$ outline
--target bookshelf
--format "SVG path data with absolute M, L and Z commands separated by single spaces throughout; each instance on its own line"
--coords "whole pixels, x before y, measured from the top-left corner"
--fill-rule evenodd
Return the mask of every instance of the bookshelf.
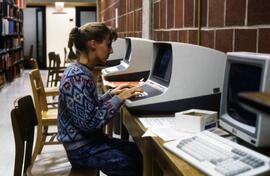
M 13 81 L 16 77 L 20 75 L 21 70 L 23 67 L 23 8 L 22 10 L 23 5 L 23 1 L 19 0 L 13 1 L 15 0 L 0 0 L 0 88 L 2 88 L 5 84 Z

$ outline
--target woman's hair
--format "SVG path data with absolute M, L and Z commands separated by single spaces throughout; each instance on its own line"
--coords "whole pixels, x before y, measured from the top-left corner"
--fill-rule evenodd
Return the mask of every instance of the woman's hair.
M 76 53 L 79 54 L 82 52 L 88 52 L 89 49 L 88 49 L 87 45 L 86 45 L 89 40 L 94 40 L 100 42 L 108 38 L 110 41 L 113 41 L 117 39 L 117 34 L 115 30 L 115 29 L 107 27 L 104 23 L 95 22 L 93 23 L 88 23 L 78 28 L 79 27 L 74 27 L 71 31 L 69 37 L 68 46 L 71 50 L 73 46 L 74 45 L 76 49 Z

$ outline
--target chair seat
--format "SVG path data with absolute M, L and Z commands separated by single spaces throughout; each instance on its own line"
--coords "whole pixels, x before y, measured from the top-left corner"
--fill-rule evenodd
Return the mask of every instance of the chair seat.
M 58 109 L 50 109 L 47 111 L 42 111 L 41 116 L 42 114 L 42 123 L 45 125 L 55 125 L 57 120 L 57 117 Z
M 57 96 L 59 93 L 59 89 L 58 91 L 59 87 L 46 87 L 45 90 L 46 96 Z
M 31 167 L 29 167 L 27 171 L 28 175 L 37 176 L 54 176 L 58 175 L 65 176 L 85 176 L 83 175 L 92 176 L 97 176 L 98 174 L 98 170 L 94 169 L 72 169 L 70 162 L 69 162 L 65 151 L 63 149 L 60 151 L 53 151 L 44 153 L 43 151 L 41 155 L 38 155 L 34 163 Z

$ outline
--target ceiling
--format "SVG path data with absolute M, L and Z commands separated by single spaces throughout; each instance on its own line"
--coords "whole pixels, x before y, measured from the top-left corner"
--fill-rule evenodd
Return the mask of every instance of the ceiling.
M 65 2 L 65 6 L 96 6 L 96 1 L 98 0 L 24 0 L 26 1 L 26 5 L 40 5 L 44 6 L 42 5 L 49 6 L 54 6 L 54 2 L 58 1 Z

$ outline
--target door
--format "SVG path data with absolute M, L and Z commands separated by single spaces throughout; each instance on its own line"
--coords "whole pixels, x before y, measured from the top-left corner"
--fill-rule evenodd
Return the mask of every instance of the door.
M 36 45 L 37 59 L 39 66 L 39 68 L 44 69 L 46 68 L 46 36 L 45 19 L 45 7 L 40 7 L 36 9 Z
M 96 7 L 76 7 L 76 26 L 80 27 L 81 26 L 89 22 L 95 22 L 96 20 Z

